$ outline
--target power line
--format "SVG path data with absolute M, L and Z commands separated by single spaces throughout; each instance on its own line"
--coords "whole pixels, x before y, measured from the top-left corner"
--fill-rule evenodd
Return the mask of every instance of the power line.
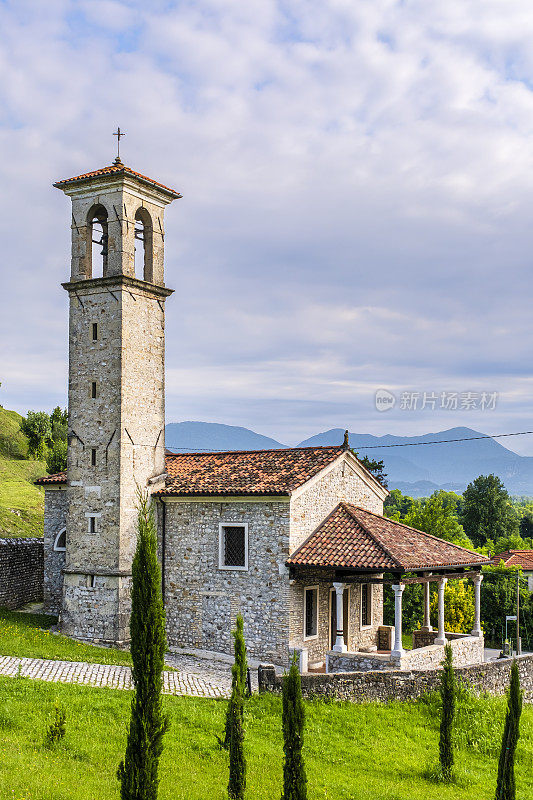
M 355 446 L 355 450 L 381 449 L 388 448 L 412 446 L 423 446 L 448 443 L 453 443 L 476 440 L 490 439 L 533 434 L 533 431 L 518 432 L 490 435 L 485 435 L 444 440 L 436 440 L 425 442 L 398 443 L 385 445 L 379 445 Z M 170 446 L 167 445 L 167 449 L 174 451 L 182 451 L 187 453 L 212 452 L 233 452 L 230 450 L 221 450 L 214 448 L 196 448 L 192 451 L 191 448 Z M 299 449 L 289 447 L 288 449 Z M 149 447 L 154 445 L 145 445 Z
M 533 434 L 533 431 L 525 431 L 523 432 L 507 433 L 495 435 L 484 435 L 473 437 L 469 437 L 446 440 L 437 440 L 425 442 L 398 443 L 386 445 L 360 446 L 356 449 L 375 449 L 410 446 L 421 446 L 437 444 L 461 442 L 466 441 L 486 439 L 493 439 L 514 436 Z

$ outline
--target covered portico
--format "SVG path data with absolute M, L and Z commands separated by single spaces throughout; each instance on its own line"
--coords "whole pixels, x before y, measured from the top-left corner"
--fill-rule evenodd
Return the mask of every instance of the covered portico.
M 288 560 L 291 578 L 305 586 L 311 574 L 314 582 L 321 571 L 329 576 L 335 595 L 335 640 L 330 652 L 330 661 L 336 661 L 336 654 L 348 653 L 349 647 L 345 633 L 345 599 L 347 590 L 362 587 L 359 594 L 363 598 L 363 587 L 372 587 L 369 596 L 374 596 L 374 587 L 379 587 L 382 596 L 384 586 L 390 585 L 394 591 L 395 603 L 395 622 L 393 631 L 380 624 L 375 626 L 374 643 L 363 648 L 350 648 L 354 655 L 365 656 L 367 662 L 372 663 L 369 652 L 375 652 L 377 661 L 400 664 L 406 655 L 402 642 L 402 602 L 405 586 L 418 582 L 424 586 L 423 616 L 421 628 L 416 633 L 415 649 L 444 645 L 448 639 L 482 639 L 480 598 L 481 572 L 482 566 L 491 562 L 479 554 L 364 509 L 341 502 L 326 519 Z M 474 625 L 470 634 L 446 634 L 444 616 L 444 594 L 447 581 L 453 579 L 473 580 L 475 603 Z M 436 632 L 432 629 L 430 618 L 430 585 L 433 581 L 438 586 L 438 624 Z M 474 647 L 477 653 L 482 652 L 482 642 Z M 388 646 L 383 646 L 387 633 L 389 637 Z

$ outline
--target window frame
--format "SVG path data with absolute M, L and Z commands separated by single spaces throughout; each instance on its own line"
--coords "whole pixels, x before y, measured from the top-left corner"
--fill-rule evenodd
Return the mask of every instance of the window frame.
M 219 546 L 218 569 L 223 570 L 248 571 L 249 567 L 249 546 L 248 523 L 225 521 L 220 523 L 219 524 Z M 228 565 L 224 564 L 224 551 L 225 537 L 224 528 L 242 528 L 244 532 L 245 562 L 244 566 L 234 565 Z
M 318 639 L 319 635 L 319 585 L 312 585 L 310 586 L 305 586 L 303 593 L 303 637 L 304 641 L 308 641 Z M 306 620 L 307 600 L 307 593 L 310 591 L 316 592 L 316 633 L 307 636 Z
M 373 606 L 373 584 L 369 583 L 364 583 L 366 584 L 361 584 L 360 603 L 360 630 L 366 630 L 371 628 L 373 624 L 374 611 Z M 367 624 L 363 624 L 363 592 L 365 589 L 368 593 L 367 599 L 369 615 L 370 622 Z
M 53 547 L 53 551 L 56 552 L 65 552 L 66 550 L 66 526 L 65 526 L 58 532 L 54 539 Z M 57 543 L 59 539 L 64 533 L 65 535 L 65 546 L 60 548 L 57 544 Z

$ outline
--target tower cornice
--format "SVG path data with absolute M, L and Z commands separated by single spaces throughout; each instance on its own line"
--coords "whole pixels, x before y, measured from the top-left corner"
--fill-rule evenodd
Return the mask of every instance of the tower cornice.
M 61 284 L 65 291 L 85 294 L 89 290 L 97 288 L 104 288 L 108 289 L 117 288 L 134 288 L 157 297 L 168 298 L 175 290 L 166 287 L 121 274 L 89 279 L 65 282 Z

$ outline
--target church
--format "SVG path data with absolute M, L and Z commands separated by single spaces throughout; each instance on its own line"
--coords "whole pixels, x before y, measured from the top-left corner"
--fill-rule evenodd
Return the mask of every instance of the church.
M 252 451 L 173 454 L 165 450 L 165 306 L 174 291 L 164 284 L 164 210 L 180 193 L 129 168 L 117 157 L 112 165 L 53 184 L 72 199 L 72 251 L 70 280 L 62 284 L 69 298 L 68 466 L 66 472 L 47 476 L 36 482 L 45 488 L 45 610 L 58 614 L 60 630 L 71 637 L 120 646 L 128 642 L 132 558 L 135 550 L 138 490 L 151 494 L 156 517 L 169 648 L 230 655 L 236 614 L 242 613 L 249 655 L 285 666 L 292 652 L 299 652 L 301 669 L 322 669 L 335 654 L 384 652 L 396 659 L 403 658 L 401 608 L 405 580 L 425 583 L 423 632 L 436 644 L 444 644 L 444 587 L 449 577 L 473 578 L 476 591 L 476 616 L 472 636 L 482 638 L 479 605 L 480 569 L 488 561 L 480 555 L 383 517 L 386 490 L 350 450 L 347 434 L 339 446 Z M 383 589 L 388 582 L 395 593 L 395 628 L 383 626 Z M 439 629 L 433 632 L 429 619 L 429 581 L 439 584 Z

